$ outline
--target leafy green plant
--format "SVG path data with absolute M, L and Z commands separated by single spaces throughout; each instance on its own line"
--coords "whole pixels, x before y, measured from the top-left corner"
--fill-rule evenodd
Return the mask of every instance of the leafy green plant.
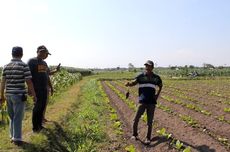
M 222 143 L 228 143 L 228 139 L 227 138 L 223 138 L 219 137 L 218 140 L 219 141 Z
M 183 143 L 178 140 L 177 139 L 175 146 L 176 144 L 176 149 L 180 150 L 182 148 L 183 144 Z
M 159 108 L 164 111 L 168 113 L 173 113 L 173 112 L 170 108 L 159 103 L 155 106 L 158 108 Z
M 230 108 L 224 108 L 224 112 L 230 112 Z
M 121 122 L 120 121 L 116 121 L 115 123 L 114 121 L 114 127 L 117 128 L 121 127 Z
M 165 128 L 161 128 L 163 129 L 157 130 L 157 132 L 158 134 L 167 138 L 168 139 L 172 137 L 172 134 L 168 133 L 166 133 L 166 129 Z
M 189 116 L 183 115 L 179 114 L 181 115 L 179 115 L 181 119 L 191 126 L 194 127 L 198 127 L 198 125 L 197 121 L 193 119 Z
M 211 115 L 211 112 L 209 112 L 205 110 L 201 110 L 201 114 L 202 113 L 209 116 Z
M 182 151 L 185 152 L 191 152 L 191 147 L 189 146 L 187 147 Z
M 67 88 L 72 85 L 76 82 L 80 81 L 82 78 L 81 74 L 79 73 L 70 73 L 66 71 L 68 70 L 63 69 L 62 70 L 53 76 L 51 78 L 51 82 L 52 80 L 53 87 L 55 91 L 55 94 L 59 94 L 60 93 Z
M 111 113 L 110 116 L 110 120 L 114 121 L 118 120 L 118 117 L 116 113 Z
M 141 118 L 144 122 L 147 122 L 147 115 L 148 114 L 144 113 Z
M 224 121 L 225 119 L 225 117 L 223 116 L 219 116 L 217 119 L 220 121 Z
M 7 111 L 7 106 L 5 101 L 4 104 L 2 104 L 0 108 L 1 118 L 0 124 L 4 125 L 9 123 L 9 119 Z
M 136 151 L 134 146 L 132 145 L 128 145 L 130 146 L 125 147 L 125 150 L 128 152 L 135 152 Z

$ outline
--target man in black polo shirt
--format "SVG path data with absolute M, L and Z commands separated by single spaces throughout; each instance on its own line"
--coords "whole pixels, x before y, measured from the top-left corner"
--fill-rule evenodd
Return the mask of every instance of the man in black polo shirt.
M 146 138 L 145 142 L 146 144 L 150 144 L 151 139 L 152 127 L 153 120 L 155 108 L 156 103 L 157 105 L 157 100 L 161 91 L 162 87 L 162 81 L 160 77 L 152 72 L 154 67 L 154 63 L 152 61 L 148 60 L 144 65 L 145 65 L 145 69 L 146 71 L 140 74 L 136 77 L 134 81 L 126 83 L 126 86 L 133 86 L 137 84 L 139 84 L 139 88 L 138 92 L 139 96 L 139 106 L 134 120 L 133 129 L 133 136 L 130 138 L 138 140 L 138 123 L 141 116 L 145 111 L 146 109 L 147 115 L 147 121 L 148 129 Z
M 47 100 L 47 86 L 51 86 L 50 87 L 53 92 L 53 88 L 49 77 L 49 69 L 47 63 L 43 60 L 47 58 L 47 55 L 51 55 L 48 50 L 44 45 L 37 47 L 37 57 L 33 58 L 28 61 L 28 63 L 32 76 L 32 80 L 37 97 L 37 101 L 34 106 L 33 111 L 32 120 L 33 126 L 33 130 L 34 132 L 38 132 L 45 127 L 42 126 L 43 115 L 45 108 Z

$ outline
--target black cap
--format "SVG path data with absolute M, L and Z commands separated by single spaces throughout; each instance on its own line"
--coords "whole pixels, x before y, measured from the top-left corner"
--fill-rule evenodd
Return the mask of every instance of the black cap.
M 16 46 L 12 48 L 12 55 L 15 56 L 19 56 L 23 55 L 23 51 L 22 47 Z
M 149 60 L 147 60 L 144 65 L 149 65 L 153 67 L 154 65 L 153 61 Z
M 43 45 L 42 45 L 37 48 L 37 52 L 44 51 L 50 55 L 52 54 L 50 53 L 49 53 L 48 49 Z

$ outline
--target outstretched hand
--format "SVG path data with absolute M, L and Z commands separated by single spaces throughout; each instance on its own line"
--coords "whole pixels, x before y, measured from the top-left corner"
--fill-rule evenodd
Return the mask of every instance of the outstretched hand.
M 60 64 L 56 67 L 56 71 L 60 71 L 60 69 L 61 63 L 58 63 Z
M 128 87 L 129 85 L 130 87 L 130 82 L 128 82 L 124 85 Z
M 126 93 L 126 99 L 128 99 L 130 93 L 129 92 L 129 87 Z M 127 87 L 131 86 L 130 85 L 130 82 L 128 82 L 124 85 Z

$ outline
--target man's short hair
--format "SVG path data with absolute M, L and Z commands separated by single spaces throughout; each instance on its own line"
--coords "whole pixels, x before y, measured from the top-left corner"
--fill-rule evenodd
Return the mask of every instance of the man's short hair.
M 23 51 L 22 47 L 16 46 L 12 48 L 12 56 L 15 57 L 21 57 L 23 55 Z

